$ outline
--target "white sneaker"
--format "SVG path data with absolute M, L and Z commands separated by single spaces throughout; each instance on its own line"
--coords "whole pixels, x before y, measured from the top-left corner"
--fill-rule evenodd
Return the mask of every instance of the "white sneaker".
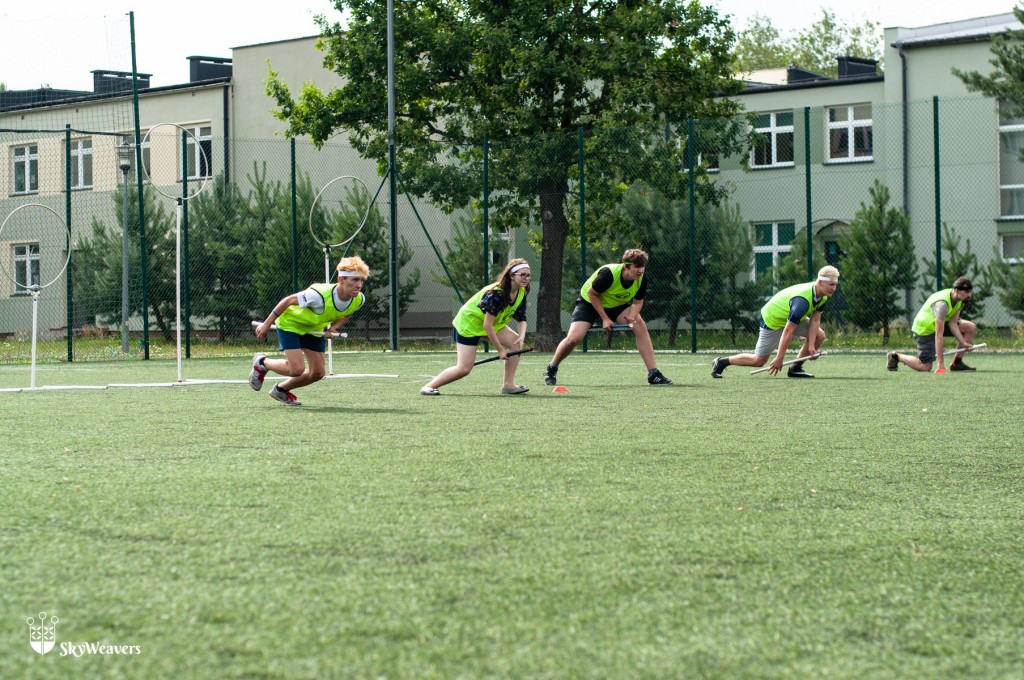
M 275 385 L 270 391 L 270 396 L 286 406 L 300 406 L 301 404 L 295 396 L 289 391 L 280 389 L 279 385 Z
M 420 394 L 426 396 L 439 396 L 440 394 L 439 390 L 428 386 L 424 386 L 420 391 Z
M 260 391 L 263 385 L 264 379 L 268 371 L 260 362 L 266 356 L 262 353 L 257 353 L 253 355 L 252 369 L 249 378 L 249 384 L 252 389 L 256 391 Z

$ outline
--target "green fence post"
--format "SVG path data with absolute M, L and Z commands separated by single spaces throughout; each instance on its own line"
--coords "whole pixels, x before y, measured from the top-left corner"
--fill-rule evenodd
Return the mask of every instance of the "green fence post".
M 292 277 L 292 290 L 299 291 L 298 274 L 298 247 L 297 224 L 297 190 L 296 149 L 296 142 L 294 137 L 290 137 L 290 178 L 291 200 L 291 227 L 292 249 L 291 255 Z
M 183 293 L 185 345 L 185 358 L 190 358 L 190 309 L 188 225 L 188 178 L 187 155 L 187 133 L 183 130 L 181 135 L 182 173 L 182 222 L 181 226 L 182 270 L 181 274 L 183 287 Z M 197 145 L 196 153 L 197 157 L 201 152 Z
M 806 106 L 804 110 L 805 180 L 807 244 L 807 273 L 808 279 L 814 278 L 813 261 L 812 215 L 811 173 L 810 150 L 810 107 Z
M 940 291 L 943 287 L 942 272 L 942 243 L 941 220 L 941 195 L 940 172 L 940 149 L 939 126 L 939 96 L 933 96 L 934 160 L 935 227 L 936 241 L 936 286 Z
M 578 164 L 579 186 L 579 211 L 580 265 L 580 286 L 587 280 L 586 249 L 585 204 L 585 166 L 584 143 L 584 133 L 582 127 L 578 127 Z M 588 352 L 587 336 L 585 334 L 582 344 L 582 352 Z
M 138 205 L 140 244 L 141 312 L 142 316 L 143 338 L 142 342 L 145 361 L 150 358 L 149 328 L 148 317 L 148 281 L 147 272 L 148 264 L 145 228 L 145 211 L 141 138 L 141 129 L 139 119 L 138 78 L 134 21 L 134 12 L 128 12 L 129 17 L 132 69 L 132 87 L 134 119 L 137 197 Z
M 72 278 L 73 274 L 71 230 L 71 125 L 66 123 L 65 132 L 65 208 L 66 242 L 68 257 L 68 264 L 65 272 L 66 288 L 67 344 L 67 360 L 70 364 L 73 360 L 73 309 Z
M 485 135 L 483 141 L 483 185 L 482 206 L 483 210 L 482 231 L 483 246 L 482 253 L 482 286 L 487 286 L 489 282 L 489 265 L 490 261 L 489 252 L 489 135 Z M 483 345 L 483 352 L 489 352 L 489 345 L 485 338 Z
M 686 154 L 688 173 L 689 238 L 690 298 L 690 319 L 691 353 L 697 353 L 697 297 L 696 264 L 695 194 L 695 165 L 694 134 L 693 118 L 688 118 L 687 123 Z

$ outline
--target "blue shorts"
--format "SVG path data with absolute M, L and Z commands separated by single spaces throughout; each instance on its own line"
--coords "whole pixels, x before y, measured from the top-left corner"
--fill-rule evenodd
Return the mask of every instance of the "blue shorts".
M 453 338 L 456 343 L 459 344 L 471 346 L 478 346 L 481 339 L 486 340 L 486 338 L 482 338 L 478 336 L 473 336 L 469 337 L 459 334 L 457 330 L 453 328 Z
M 326 345 L 324 337 L 305 334 L 301 334 L 281 329 L 277 329 L 277 334 L 279 342 L 279 349 L 283 351 L 301 349 L 321 353 L 325 353 Z

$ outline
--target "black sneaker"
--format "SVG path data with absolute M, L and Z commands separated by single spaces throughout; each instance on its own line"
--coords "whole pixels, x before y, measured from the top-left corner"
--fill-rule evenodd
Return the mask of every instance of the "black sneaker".
M 805 371 L 802 366 L 798 364 L 794 364 L 794 365 L 790 367 L 786 375 L 791 378 L 812 378 L 815 376 L 810 373 Z
M 669 385 L 674 384 L 657 369 L 653 369 L 649 372 L 648 379 L 648 383 L 652 385 Z
M 886 364 L 887 370 L 892 371 L 897 371 L 899 367 L 899 363 L 898 353 L 894 351 L 891 351 L 887 353 Z
M 970 366 L 966 364 L 962 361 L 956 361 L 952 363 L 949 368 L 949 371 L 953 372 L 960 371 L 976 371 L 976 368 Z
M 546 372 L 544 380 L 545 384 L 551 386 L 557 385 L 557 378 L 558 366 L 551 364 L 549 364 L 546 369 Z
M 719 357 L 714 360 L 712 364 L 711 376 L 714 378 L 723 378 L 722 374 L 726 367 L 729 365 L 724 357 Z

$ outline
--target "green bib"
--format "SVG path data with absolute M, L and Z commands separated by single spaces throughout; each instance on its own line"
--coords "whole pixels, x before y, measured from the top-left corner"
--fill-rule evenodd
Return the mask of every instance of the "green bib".
M 335 307 L 333 291 L 336 285 L 324 283 L 310 286 L 314 291 L 320 294 L 324 302 L 324 310 L 320 315 L 308 308 L 303 308 L 296 305 L 289 306 L 277 319 L 276 324 L 279 329 L 302 334 L 324 331 L 327 327 L 340 318 L 350 316 L 364 304 L 365 296 L 361 293 L 351 299 L 345 309 L 340 310 Z
M 484 295 L 493 290 L 501 288 L 492 284 L 480 290 L 469 299 L 459 310 L 452 323 L 459 334 L 464 337 L 486 337 L 483 327 L 485 313 L 478 305 Z M 498 331 L 507 326 L 513 315 L 525 299 L 526 288 L 519 288 L 516 299 L 509 305 L 500 311 L 495 319 L 494 330 Z
M 960 309 L 963 301 L 952 302 L 951 293 L 953 289 L 945 289 L 935 293 L 927 299 L 915 317 L 912 327 L 912 332 L 920 336 L 934 335 L 936 328 L 936 318 L 932 310 L 933 305 L 939 301 L 944 301 L 947 305 L 947 312 L 944 322 L 948 322 Z
M 608 289 L 598 294 L 602 306 L 607 309 L 622 306 L 631 302 L 639 290 L 643 276 L 635 280 L 628 288 L 621 285 L 621 273 L 624 267 L 624 263 L 610 264 L 598 268 L 584 283 L 581 288 L 581 296 L 583 300 L 589 302 L 590 300 L 587 294 L 597 277 L 600 269 L 607 267 L 612 273 L 613 282 Z
M 809 307 L 806 313 L 800 318 L 801 322 L 815 312 L 821 309 L 828 300 L 828 296 L 823 296 L 816 306 L 814 302 L 814 290 L 815 282 L 799 284 L 785 288 L 774 295 L 761 309 L 761 316 L 769 330 L 779 330 L 785 326 L 788 319 L 791 299 L 795 297 L 802 297 L 808 301 Z

